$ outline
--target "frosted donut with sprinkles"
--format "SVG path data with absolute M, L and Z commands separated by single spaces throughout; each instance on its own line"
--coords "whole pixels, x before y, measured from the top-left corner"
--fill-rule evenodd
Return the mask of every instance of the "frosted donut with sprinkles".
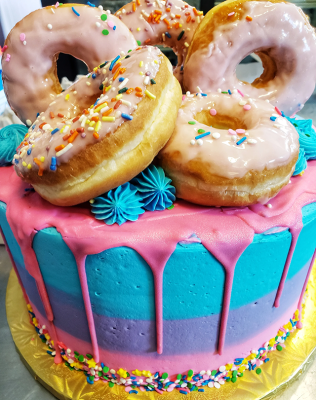
M 105 61 L 113 58 L 121 52 L 127 53 L 131 49 L 135 49 L 137 44 L 133 36 L 124 24 L 114 16 L 104 11 L 102 7 L 92 7 L 88 5 L 74 4 L 57 5 L 34 11 L 17 23 L 6 38 L 2 63 L 4 88 L 9 104 L 21 120 L 29 126 L 36 118 L 37 113 L 43 112 L 62 90 L 57 75 L 57 61 L 59 52 L 69 54 L 85 62 L 90 72 L 95 67 Z
M 19 148 L 13 161 L 17 174 L 24 180 L 30 183 L 43 198 L 56 205 L 73 205 L 81 203 L 99 195 L 128 181 L 146 168 L 169 139 L 173 131 L 178 109 L 181 103 L 181 89 L 179 83 L 173 75 L 170 62 L 157 47 L 146 46 L 129 52 L 125 57 L 118 56 L 110 62 L 95 69 L 93 73 L 80 79 L 68 89 L 56 97 L 55 103 L 50 105 L 46 111 L 40 114 L 29 130 Z
M 262 100 L 246 99 L 235 90 L 228 93 L 207 93 L 186 96 L 179 111 L 174 133 L 168 143 L 158 156 L 162 166 L 172 180 L 177 192 L 177 196 L 193 203 L 209 206 L 246 206 L 260 202 L 265 203 L 279 192 L 290 180 L 298 157 L 299 147 L 298 135 L 294 127 L 282 114 L 279 109 Z
M 176 70 L 176 76 L 181 82 L 182 78 L 182 66 L 195 31 L 197 27 L 203 18 L 203 12 L 200 11 L 181 0 L 152 0 L 134 0 L 121 8 L 115 14 L 131 31 L 139 45 L 161 45 L 172 48 L 175 53 L 178 57 L 178 66 Z

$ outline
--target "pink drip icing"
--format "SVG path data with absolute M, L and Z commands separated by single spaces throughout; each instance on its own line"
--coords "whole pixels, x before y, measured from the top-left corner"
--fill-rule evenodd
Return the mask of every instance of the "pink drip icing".
M 307 276 L 306 277 L 297 307 L 299 311 L 300 318 L 297 324 L 297 328 L 300 329 L 304 328 L 303 327 L 302 320 L 302 308 L 303 300 L 306 289 L 309 279 L 311 273 L 313 268 L 316 257 L 316 249 L 311 260 Z
M 47 227 L 56 227 L 75 256 L 77 262 L 93 348 L 94 356 L 98 357 L 96 335 L 89 295 L 84 262 L 87 255 L 99 253 L 113 247 L 126 246 L 132 248 L 140 254 L 149 265 L 153 273 L 155 284 L 156 319 L 157 339 L 157 350 L 160 355 L 163 350 L 163 284 L 163 275 L 164 267 L 179 241 L 185 240 L 194 233 L 223 266 L 226 276 L 218 349 L 219 354 L 223 351 L 235 267 L 241 255 L 252 241 L 255 233 L 262 233 L 274 227 L 282 227 L 289 228 L 293 236 L 291 247 L 278 290 L 277 299 L 280 300 L 289 265 L 302 224 L 301 208 L 305 205 L 316 201 L 316 182 L 314 178 L 316 171 L 316 161 L 310 161 L 303 177 L 292 177 L 292 183 L 286 186 L 271 202 L 272 209 L 260 204 L 246 208 L 205 208 L 178 200 L 173 209 L 160 212 L 147 212 L 135 223 L 128 222 L 121 226 L 108 226 L 94 219 L 90 212 L 90 208 L 84 204 L 74 207 L 56 207 L 46 202 L 35 193 L 24 196 L 25 184 L 17 177 L 11 167 L 0 169 L 0 200 L 7 204 L 7 218 L 14 235 L 20 245 L 28 271 L 36 280 L 48 319 L 53 327 L 53 315 L 40 270 L 34 253 L 31 247 L 33 237 L 36 232 Z

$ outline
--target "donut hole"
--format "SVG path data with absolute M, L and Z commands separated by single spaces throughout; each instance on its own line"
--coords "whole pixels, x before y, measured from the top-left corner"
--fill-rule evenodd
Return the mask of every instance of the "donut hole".
M 77 75 L 84 75 L 88 74 L 88 68 L 86 64 L 82 61 L 76 58 L 69 54 L 60 53 L 54 57 L 56 57 L 57 65 L 57 75 L 60 83 L 62 82 L 62 78 L 66 77 L 70 81 L 75 81 Z
M 259 55 L 257 54 L 253 54 L 247 56 L 240 61 L 236 68 L 236 75 L 238 79 L 239 80 L 245 83 L 253 84 L 256 80 L 260 78 L 264 71 L 261 59 Z
M 241 119 L 236 116 L 233 117 L 230 115 L 221 114 L 217 113 L 214 117 L 210 114 L 209 110 L 203 110 L 196 114 L 194 118 L 198 122 L 207 126 L 212 127 L 216 129 L 223 130 L 234 129 L 232 130 L 241 129 L 249 129 L 244 120 Z

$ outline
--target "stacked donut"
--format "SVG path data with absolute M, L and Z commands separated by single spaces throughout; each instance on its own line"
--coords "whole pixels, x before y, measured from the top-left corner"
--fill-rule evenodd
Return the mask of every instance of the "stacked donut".
M 287 184 L 293 172 L 299 151 L 298 134 L 284 116 L 283 111 L 290 114 L 300 109 L 312 92 L 316 79 L 315 57 L 316 35 L 305 16 L 295 5 L 278 1 L 229 0 L 210 11 L 204 18 L 202 13 L 180 0 L 134 0 L 118 11 L 115 16 L 91 5 L 58 5 L 37 11 L 18 23 L 7 38 L 2 64 L 5 90 L 11 107 L 30 127 L 14 158 L 15 169 L 20 177 L 31 184 L 38 193 L 55 205 L 73 205 L 88 200 L 127 182 L 147 167 L 156 157 L 173 181 L 179 197 L 198 204 L 213 206 L 243 206 L 266 201 Z M 56 60 L 59 52 L 69 53 L 85 61 L 91 73 L 62 93 L 56 74 Z M 265 72 L 251 84 L 239 81 L 235 73 L 236 66 L 244 57 L 255 51 L 262 59 Z M 154 45 L 162 45 L 172 48 L 179 58 L 175 74 L 187 91 L 181 106 L 181 88 L 166 57 Z

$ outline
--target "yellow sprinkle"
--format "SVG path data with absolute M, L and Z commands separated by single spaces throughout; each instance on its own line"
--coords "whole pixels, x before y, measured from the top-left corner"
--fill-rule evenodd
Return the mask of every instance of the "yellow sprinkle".
M 95 128 L 95 132 L 98 132 L 100 130 L 101 126 L 101 121 L 98 121 L 96 124 Z
M 158 64 L 158 61 L 156 60 L 153 61 L 155 62 L 153 63 Z
M 25 139 L 29 137 L 29 134 L 28 134 L 23 138 Z
M 45 161 L 45 157 L 43 155 L 41 158 L 40 156 L 40 161 L 43 162 Z
M 91 121 L 89 124 L 90 128 L 91 127 L 95 125 L 95 121 Z
M 184 43 L 185 47 L 189 47 L 189 44 L 186 42 Z
M 107 92 L 111 89 L 112 86 L 110 85 L 104 90 Z
M 183 25 L 181 24 L 179 24 L 179 26 L 181 29 Z
M 87 365 L 88 363 L 89 368 L 95 368 L 96 364 L 94 360 L 95 359 L 90 359 L 92 360 L 87 360 Z
M 127 376 L 127 371 L 123 370 L 125 369 L 120 368 L 117 372 L 119 376 L 120 375 L 122 378 L 126 378 Z
M 123 96 L 123 94 L 119 94 L 116 96 L 116 100 L 120 100 Z
M 89 124 L 90 124 L 91 121 L 88 119 L 86 121 L 87 126 Z
M 46 334 L 44 335 L 47 340 L 51 339 L 50 338 L 49 334 Z
M 156 96 L 147 90 L 145 90 L 145 94 L 148 95 L 146 96 L 152 99 L 156 99 Z
M 298 174 L 301 176 L 303 175 L 305 171 L 302 171 L 302 172 Z
M 246 368 L 243 366 L 242 366 L 238 368 L 238 372 L 243 372 Z
M 25 161 L 23 161 L 22 164 L 25 168 L 27 165 Z
M 142 372 L 136 369 L 137 370 L 132 371 L 133 375 L 140 376 L 142 376 Z
M 137 28 L 137 31 L 140 31 L 141 29 L 142 28 Z
M 32 167 L 31 164 L 28 164 L 27 167 L 29 169 L 33 168 Z
M 33 144 L 32 147 L 33 149 L 35 146 L 35 144 Z
M 88 81 L 86 81 L 86 85 L 89 86 L 92 84 Z
M 65 100 L 68 101 L 70 96 L 68 93 L 65 97 Z
M 140 73 L 139 71 L 139 75 L 143 75 L 145 74 L 141 71 Z
M 115 117 L 111 117 L 105 116 L 106 117 L 102 117 L 102 121 L 107 122 L 114 122 L 115 121 Z
M 98 67 L 95 67 L 93 70 L 95 73 L 98 69 Z
M 233 366 L 233 364 L 227 364 L 226 366 L 226 370 L 229 371 Z
M 63 132 L 65 128 L 65 125 L 60 129 L 60 133 L 64 133 Z
M 143 61 L 140 61 L 139 66 L 139 67 L 143 67 Z

